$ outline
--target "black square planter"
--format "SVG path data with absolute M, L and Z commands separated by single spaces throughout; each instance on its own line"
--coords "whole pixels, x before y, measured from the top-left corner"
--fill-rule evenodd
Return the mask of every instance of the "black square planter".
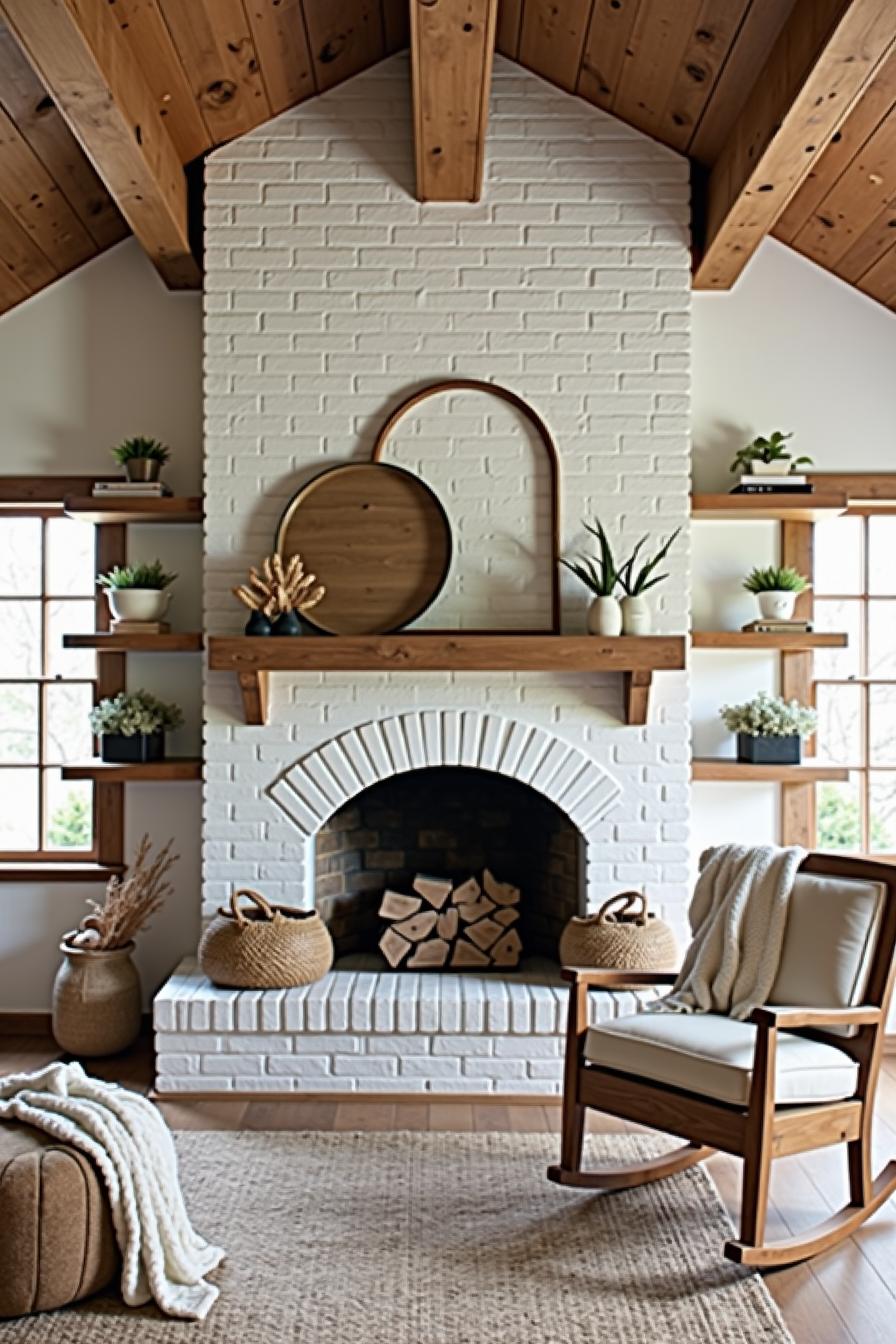
M 164 759 L 165 743 L 164 732 L 160 731 L 149 734 L 135 734 L 128 736 L 120 734 L 105 734 L 100 738 L 101 758 L 106 763 L 147 763 Z
M 801 740 L 798 735 L 786 736 L 753 736 L 749 734 L 737 733 L 737 760 L 746 763 L 774 765 L 795 765 L 801 762 Z

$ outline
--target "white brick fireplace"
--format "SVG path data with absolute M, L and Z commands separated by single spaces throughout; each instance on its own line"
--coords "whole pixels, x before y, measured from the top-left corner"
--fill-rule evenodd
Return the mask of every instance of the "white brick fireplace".
M 279 515 L 299 484 L 336 462 L 368 460 L 376 432 L 391 410 L 417 387 L 454 377 L 500 382 L 530 402 L 552 430 L 562 461 L 565 550 L 582 544 L 581 518 L 598 515 L 623 549 L 647 531 L 654 541 L 687 521 L 690 319 L 687 163 L 634 130 L 500 59 L 496 60 L 484 195 L 479 205 L 421 205 L 414 202 L 407 59 L 396 57 L 215 152 L 207 166 L 206 307 L 206 629 L 215 634 L 239 633 L 245 617 L 229 591 L 271 547 Z M 267 726 L 245 727 L 235 677 L 207 674 L 203 912 L 210 915 L 239 884 L 288 904 L 315 904 L 315 837 L 331 815 L 372 783 L 417 770 L 459 765 L 520 781 L 559 807 L 581 836 L 584 860 L 578 908 L 590 910 L 620 887 L 643 886 L 655 908 L 680 922 L 687 882 L 688 762 L 687 688 L 681 672 L 656 677 L 649 725 L 623 728 L 619 679 L 570 673 L 275 673 Z M 554 961 L 537 958 L 521 973 L 474 975 L 386 973 L 374 961 L 341 968 L 310 989 L 263 993 L 217 991 L 186 961 L 156 1000 L 160 1091 L 556 1092 L 559 1088 L 563 998 Z M 455 552 L 446 586 L 418 628 L 548 629 L 551 616 L 547 464 L 527 424 L 512 407 L 487 395 L 459 392 L 435 399 L 401 424 L 386 458 L 419 474 L 438 494 L 450 519 Z M 669 558 L 670 579 L 653 595 L 658 633 L 679 633 L 688 627 L 688 547 L 685 529 Z M 563 630 L 582 631 L 587 595 L 565 576 Z M 633 1001 L 619 994 L 595 1005 L 605 1015 Z

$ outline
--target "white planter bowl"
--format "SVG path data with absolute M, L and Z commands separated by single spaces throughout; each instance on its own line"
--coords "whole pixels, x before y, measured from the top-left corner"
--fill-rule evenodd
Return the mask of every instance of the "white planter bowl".
M 106 589 L 111 613 L 116 620 L 139 621 L 161 621 L 165 617 L 171 597 L 170 589 Z
M 797 595 L 795 592 L 789 591 L 776 590 L 761 592 L 756 594 L 757 599 L 762 617 L 767 619 L 784 620 L 792 619 Z
M 781 461 L 767 463 L 757 459 L 751 462 L 748 470 L 750 474 L 756 475 L 785 476 L 790 474 L 792 466 L 792 460 L 788 458 Z

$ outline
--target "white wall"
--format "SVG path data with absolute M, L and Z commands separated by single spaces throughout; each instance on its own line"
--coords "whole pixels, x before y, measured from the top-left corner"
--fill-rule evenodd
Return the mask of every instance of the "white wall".
M 766 240 L 731 293 L 693 295 L 693 410 L 694 489 L 727 491 L 734 482 L 727 469 L 735 451 L 761 432 L 794 430 L 796 451 L 813 457 L 818 470 L 895 470 L 896 462 L 896 321 L 892 313 L 775 240 Z M 739 583 L 752 566 L 778 560 L 778 527 L 772 524 L 697 523 L 692 534 L 693 616 L 695 629 L 738 628 L 757 614 Z M 692 710 L 695 755 L 733 754 L 733 740 L 718 719 L 718 707 L 763 689 L 778 690 L 779 659 L 775 655 L 698 651 L 692 654 Z M 752 843 L 778 840 L 778 788 L 773 785 L 704 785 L 693 788 L 692 841 L 694 856 L 706 845 L 736 838 Z
M 128 240 L 0 319 L 0 471 L 5 474 L 108 472 L 110 446 L 127 435 L 143 432 L 168 442 L 174 453 L 165 477 L 178 493 L 201 492 L 201 301 L 198 295 L 169 294 L 136 244 Z M 137 957 L 148 998 L 196 938 L 199 880 L 200 789 L 195 783 L 168 786 L 132 785 L 126 791 L 126 846 L 130 852 L 145 829 L 159 843 L 172 836 L 181 859 L 173 875 L 175 894 L 140 941 Z M 46 1010 L 58 958 L 58 937 L 80 920 L 85 900 L 102 892 L 97 885 L 0 883 L 0 1011 Z M 136 559 L 160 555 L 179 575 L 171 617 L 180 628 L 197 629 L 201 618 L 199 529 L 133 529 L 130 553 Z M 173 737 L 170 748 L 179 755 L 199 751 L 199 657 L 129 659 L 129 681 L 178 701 L 185 709 L 189 725 Z

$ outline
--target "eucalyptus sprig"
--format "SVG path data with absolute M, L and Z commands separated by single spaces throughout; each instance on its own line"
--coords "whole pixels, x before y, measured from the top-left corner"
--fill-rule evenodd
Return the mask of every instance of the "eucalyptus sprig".
M 598 541 L 598 554 L 592 558 L 581 553 L 576 560 L 561 559 L 560 563 L 573 573 L 598 597 L 611 597 L 619 581 L 619 571 L 607 533 L 600 521 L 596 518 L 593 524 L 583 521 L 583 525 Z
M 627 596 L 638 596 L 668 578 L 668 574 L 654 574 L 654 570 L 664 561 L 681 530 L 680 526 L 670 536 L 653 557 L 646 561 L 639 570 L 635 569 L 641 549 L 649 539 L 646 535 L 638 540 L 630 557 L 623 565 L 619 573 L 619 583 Z

